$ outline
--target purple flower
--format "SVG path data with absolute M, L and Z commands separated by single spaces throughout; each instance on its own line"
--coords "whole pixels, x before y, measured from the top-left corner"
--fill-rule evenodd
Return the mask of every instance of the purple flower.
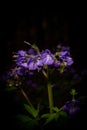
M 7 78 L 9 78 L 16 75 L 22 76 L 26 74 L 28 71 L 28 70 L 23 67 L 15 67 L 9 72 L 7 73 L 9 73 L 9 77 Z
M 29 70 L 36 70 L 37 69 L 37 65 L 34 60 L 33 58 L 29 58 L 28 60 L 28 64 L 27 62 Z
M 60 66 L 60 62 L 58 61 L 57 60 L 54 64 L 55 67 L 59 67 Z
M 27 63 L 21 63 L 20 66 L 25 68 L 29 68 L 28 67 Z
M 32 57 L 34 58 L 29 58 L 27 63 L 28 65 L 29 70 L 37 70 L 35 69 L 40 70 L 43 65 L 41 57 L 37 55 L 37 56 Z
M 67 57 L 65 61 L 65 63 L 66 61 L 68 66 L 69 66 L 73 64 L 74 63 L 72 58 L 71 57 Z
M 15 57 L 15 60 L 17 65 L 20 66 L 23 64 L 21 63 L 26 63 L 26 54 L 25 56 L 26 53 L 22 51 L 18 51 L 18 54 L 13 56 Z
M 44 65 L 52 65 L 54 62 L 54 55 L 50 52 L 51 51 L 47 49 L 41 53 L 42 61 Z
M 16 64 L 19 66 L 21 66 L 22 62 L 23 64 L 24 58 L 18 57 L 16 60 Z
M 35 58 L 36 58 L 36 62 L 37 66 L 43 66 L 42 57 L 37 55 Z
M 62 46 L 62 51 L 70 51 L 70 47 L 66 46 Z
M 64 51 L 70 51 L 70 47 L 68 46 L 63 46 L 60 44 L 57 46 L 58 52 L 59 50 Z
M 19 50 L 18 53 L 19 56 L 24 57 L 25 57 L 26 53 L 25 51 L 21 50 Z
M 65 60 L 67 56 L 68 58 L 70 55 L 71 54 L 67 51 L 63 51 L 61 52 L 60 53 L 60 57 L 59 55 L 60 59 Z
M 23 75 L 23 71 L 21 67 L 15 67 L 12 71 L 12 75 L 21 75 L 19 76 Z
M 37 55 L 37 51 L 34 49 L 32 48 L 28 50 L 28 54 L 31 55 Z
M 67 112 L 68 112 L 69 115 L 71 115 L 75 114 L 80 110 L 79 103 L 77 100 L 70 100 L 72 101 L 67 101 L 63 107 L 62 109 Z
M 68 66 L 72 65 L 73 64 L 73 60 L 70 56 L 70 52 L 66 51 L 62 51 L 60 54 L 59 58 L 64 62 L 66 62 Z

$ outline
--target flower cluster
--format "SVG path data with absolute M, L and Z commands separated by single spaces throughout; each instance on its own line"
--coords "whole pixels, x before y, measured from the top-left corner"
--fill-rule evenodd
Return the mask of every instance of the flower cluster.
M 38 48 L 34 48 L 37 46 L 32 46 L 28 51 L 20 50 L 12 57 L 16 58 L 14 59 L 16 62 L 17 67 L 15 72 L 19 75 L 23 74 L 22 73 L 22 70 L 20 70 L 24 68 L 30 72 L 36 70 L 39 72 L 40 71 L 44 69 L 45 67 L 46 69 L 51 67 L 58 68 L 58 69 L 63 68 L 63 69 L 67 67 L 72 65 L 73 64 L 73 60 L 71 56 L 70 55 L 70 49 L 67 47 L 61 46 L 57 46 L 56 52 L 52 53 L 49 49 L 42 50 L 41 53 Z
M 67 71 L 67 76 L 69 73 L 69 69 L 73 75 L 73 73 L 74 73 L 71 66 L 74 62 L 72 57 L 71 56 L 70 51 L 70 47 L 66 46 L 58 45 L 55 50 L 56 51 L 52 51 L 48 49 L 42 50 L 40 51 L 38 47 L 35 45 L 28 44 L 32 47 L 28 49 L 30 50 L 18 50 L 13 56 L 13 60 L 15 61 L 15 65 L 7 75 L 7 81 L 10 87 L 14 86 L 21 91 L 26 100 L 28 101 L 29 105 L 25 105 L 25 109 L 28 110 L 29 114 L 33 115 L 33 119 L 31 117 L 31 121 L 32 120 L 36 123 L 42 119 L 42 118 L 46 118 L 46 124 L 52 121 L 52 120 L 56 120 L 62 114 L 62 115 L 64 114 L 63 111 L 69 113 L 67 114 L 71 115 L 75 113 L 79 110 L 78 103 L 78 102 L 75 98 L 76 92 L 73 88 L 72 92 L 71 90 L 72 100 L 67 101 L 61 108 L 55 107 L 53 97 L 53 87 L 56 86 L 60 85 L 60 87 L 65 85 L 66 81 L 65 80 L 63 83 L 64 77 L 65 76 L 65 72 L 63 77 L 62 75 L 61 77 L 62 73 Z M 43 97 L 45 95 L 44 92 L 46 93 L 44 89 L 45 89 L 44 85 L 47 87 L 48 91 L 47 96 L 48 94 L 49 106 L 48 104 L 49 109 L 49 113 L 44 114 L 43 112 L 40 118 L 39 111 L 42 109 L 36 109 L 34 106 L 36 103 L 33 105 L 32 104 L 28 96 L 25 91 L 25 86 L 28 86 L 28 89 L 29 91 L 30 89 L 29 85 L 30 86 L 32 86 L 31 88 L 36 88 L 38 89 L 39 93 L 39 95 Z M 43 101 L 43 99 L 37 95 L 36 97 Z M 44 97 L 45 101 L 46 101 L 47 97 Z M 70 80 L 70 76 L 69 75 L 68 81 Z M 33 99 L 35 100 L 35 97 L 32 96 Z M 28 117 L 29 119 L 29 123 L 30 121 L 30 117 Z M 40 94 L 43 90 L 43 95 L 42 93 Z M 57 94 L 58 96 L 58 92 L 56 90 Z M 36 73 L 36 77 L 34 77 L 35 75 Z M 66 84 L 69 85 L 69 84 L 70 83 Z M 41 86 L 41 87 L 38 86 L 42 85 Z M 25 115 L 24 118 L 26 117 Z M 45 106 L 44 104 L 43 106 Z M 75 77 L 74 78 L 75 80 Z M 35 93 L 34 94 L 35 96 Z M 21 117 L 22 119 L 22 116 Z M 65 79 L 66 80 L 66 78 Z

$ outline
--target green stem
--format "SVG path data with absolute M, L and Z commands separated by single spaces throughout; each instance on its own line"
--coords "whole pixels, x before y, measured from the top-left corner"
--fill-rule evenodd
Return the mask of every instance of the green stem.
M 75 100 L 75 95 L 72 95 L 72 100 Z
M 20 88 L 21 92 L 31 107 L 33 107 L 33 106 L 27 95 L 22 88 Z
M 48 69 L 47 67 L 47 72 L 46 72 L 43 70 L 42 72 L 46 79 L 47 79 L 47 83 L 48 95 L 49 104 L 50 112 L 50 113 L 54 112 L 52 111 L 53 103 L 53 96 L 52 85 L 49 81 L 48 83 L 49 79 L 49 76 Z
M 47 85 L 48 91 L 48 97 L 49 101 L 50 113 L 52 113 L 53 101 L 53 95 L 52 86 L 49 82 Z

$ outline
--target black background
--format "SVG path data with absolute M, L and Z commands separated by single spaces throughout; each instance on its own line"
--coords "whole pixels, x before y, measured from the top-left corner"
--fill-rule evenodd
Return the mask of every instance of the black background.
M 87 43 L 86 36 L 86 29 L 87 31 L 86 24 L 86 11 L 80 8 L 80 9 L 77 8 L 76 10 L 72 9 L 67 11 L 62 9 L 59 11 L 58 9 L 46 8 L 38 7 L 40 8 L 30 8 L 30 6 L 27 10 L 21 9 L 8 9 L 9 7 L 5 9 L 7 10 L 2 10 L 0 28 L 1 28 L 0 55 L 0 75 L 2 75 L 11 64 L 11 62 L 12 52 L 22 48 L 26 49 L 29 45 L 25 45 L 24 40 L 29 42 L 31 43 L 36 42 L 39 46 L 41 48 L 53 48 L 51 47 L 58 44 L 62 41 L 65 45 L 69 45 L 71 48 L 72 55 L 74 59 L 75 63 L 76 69 L 81 70 L 86 68 L 87 70 L 87 56 L 86 41 Z M 4 93 L 3 90 L 3 86 L 1 86 L 0 95 L 1 108 L 0 112 L 1 116 L 1 120 L 0 124 L 4 129 L 5 125 L 9 128 L 13 129 L 15 124 L 11 116 L 14 112 L 13 113 L 14 109 L 17 109 L 15 105 L 11 100 L 9 102 L 9 98 L 8 94 Z M 86 124 L 85 118 L 87 114 L 86 111 L 86 105 L 83 109 L 84 112 L 81 113 L 77 119 L 77 129 L 84 126 L 85 128 Z M 42 28 L 42 23 L 45 19 L 47 22 L 47 27 L 48 29 L 44 31 Z M 36 31 L 34 36 L 31 36 L 30 33 L 31 28 L 37 29 L 34 31 Z M 58 31 L 59 36 L 55 40 L 55 32 L 57 32 Z M 48 41 L 45 40 L 46 33 L 48 36 Z M 56 24 L 54 24 L 53 19 L 55 20 L 56 18 Z M 86 92 L 86 88 L 87 86 L 84 87 L 84 92 Z M 48 33 L 45 32 L 48 31 Z
M 40 48 L 51 47 L 51 46 L 59 44 L 59 42 L 63 42 L 64 44 L 68 44 L 71 48 L 72 54 L 74 58 L 75 62 L 79 68 L 85 68 L 87 64 L 86 63 L 86 11 L 80 8 L 76 10 L 57 10 L 57 8 L 52 10 L 52 8 L 40 8 L 42 7 L 36 8 L 30 8 L 26 10 L 20 9 L 12 9 L 12 6 L 11 9 L 7 8 L 7 10 L 3 11 L 2 10 L 0 27 L 1 29 L 1 39 L 0 50 L 1 56 L 0 54 L 1 62 L 0 67 L 2 68 L 6 66 L 8 66 L 9 62 L 10 62 L 9 59 L 11 57 L 12 51 L 14 51 L 23 48 L 25 49 L 29 47 L 26 44 L 25 46 L 24 40 L 28 41 L 28 42 L 32 43 L 36 42 L 39 46 Z M 45 20 L 47 24 L 47 29 L 44 30 L 42 27 L 42 24 Z M 32 37 L 30 34 L 32 29 L 35 33 Z M 48 36 L 48 41 L 45 40 L 45 37 Z M 55 36 L 56 34 L 57 31 L 57 37 Z

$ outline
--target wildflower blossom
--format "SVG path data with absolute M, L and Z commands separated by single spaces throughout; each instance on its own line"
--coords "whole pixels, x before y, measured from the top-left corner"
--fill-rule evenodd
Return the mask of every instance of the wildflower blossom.
M 63 110 L 67 112 L 68 112 L 69 115 L 72 115 L 77 113 L 80 109 L 79 105 L 79 101 L 75 100 L 70 100 L 72 101 L 67 101 L 63 107 Z
M 42 61 L 44 65 L 52 65 L 54 62 L 54 55 L 49 51 L 51 50 L 46 49 L 45 51 L 41 52 Z

